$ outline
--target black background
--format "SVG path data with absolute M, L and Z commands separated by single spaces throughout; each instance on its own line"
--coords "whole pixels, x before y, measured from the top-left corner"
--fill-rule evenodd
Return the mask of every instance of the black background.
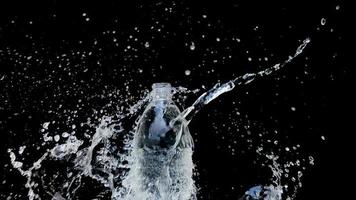
M 287 135 L 292 142 L 303 145 L 303 153 L 313 155 L 316 164 L 304 173 L 303 186 L 295 199 L 333 199 L 352 198 L 353 167 L 352 140 L 355 104 L 352 70 L 354 63 L 349 55 L 353 53 L 348 35 L 354 24 L 351 17 L 352 8 L 343 1 L 323 1 L 319 2 L 301 1 L 213 1 L 182 1 L 178 2 L 144 1 L 0 1 L 0 50 L 15 49 L 25 55 L 33 55 L 34 49 L 40 52 L 33 56 L 45 60 L 70 51 L 90 51 L 92 38 L 97 38 L 103 50 L 98 52 L 94 47 L 94 56 L 88 58 L 89 73 L 76 75 L 66 80 L 68 87 L 79 79 L 84 81 L 83 91 L 95 95 L 107 87 L 124 88 L 124 82 L 129 81 L 133 95 L 159 81 L 167 81 L 190 88 L 211 87 L 217 82 L 229 80 L 234 76 L 257 70 L 281 61 L 291 55 L 304 38 L 310 37 L 312 42 L 301 56 L 279 73 L 259 80 L 224 96 L 210 105 L 198 115 L 190 126 L 196 141 L 195 157 L 199 173 L 198 183 L 201 187 L 201 199 L 236 199 L 247 186 L 253 184 L 248 173 L 256 173 L 253 163 L 243 164 L 254 159 L 242 156 L 232 156 L 226 147 L 230 143 L 214 132 L 213 128 L 230 123 L 226 116 L 237 108 L 248 120 L 261 125 L 269 132 L 276 130 Z M 0 60 L 0 73 L 6 77 L 1 81 L 1 139 L 4 144 L 1 148 L 1 162 L 9 163 L 7 148 L 19 147 L 20 142 L 31 143 L 29 137 L 36 136 L 42 122 L 54 117 L 47 113 L 48 106 L 59 102 L 75 107 L 74 99 L 80 97 L 73 95 L 51 97 L 53 87 L 62 82 L 45 85 L 20 82 L 21 76 L 10 74 L 21 72 L 24 65 L 13 62 L 8 55 L 2 54 Z M 142 41 L 150 41 L 150 50 L 139 49 L 137 59 L 127 55 L 121 47 L 131 43 L 127 39 L 136 25 L 143 31 L 134 35 Z M 27 72 L 36 78 L 43 79 L 55 68 L 44 64 L 29 63 Z M 120 46 L 116 48 L 102 32 L 115 29 Z M 15 192 L 19 186 L 15 184 L 10 186 L 1 185 L 1 193 Z M 154 32 L 150 28 L 157 21 L 165 26 L 162 33 Z M 102 106 L 101 100 L 95 99 L 86 103 L 86 108 Z M 213 63 L 214 55 L 218 60 L 227 55 L 234 55 L 231 60 Z M 210 57 L 204 53 L 207 47 L 218 52 Z M 190 41 L 195 41 L 196 48 L 193 52 L 189 50 Z M 1 180 L 15 176 L 3 171 Z M 241 38 L 240 44 L 232 44 L 231 37 Z M 269 62 L 257 61 L 257 57 L 270 57 Z M 202 19 L 202 15 L 207 15 L 206 24 L 195 23 Z M 210 39 L 202 40 L 197 37 L 203 32 Z M 230 187 L 241 184 L 245 187 L 232 191 Z M 164 8 L 173 6 L 173 13 L 167 13 Z M 204 68 L 196 67 L 202 60 L 206 62 Z M 129 73 L 138 69 L 143 69 L 143 74 Z M 323 27 L 320 22 L 323 17 L 327 20 Z M 184 74 L 186 69 L 192 70 L 189 76 Z M 90 20 L 86 21 L 82 13 L 86 13 Z M 326 137 L 326 141 L 320 141 L 321 134 Z M 290 106 L 296 107 L 296 112 L 291 112 Z M 216 36 L 222 39 L 218 44 L 215 40 Z M 27 39 L 26 34 L 32 35 L 32 39 Z M 252 57 L 253 62 L 248 62 L 248 57 Z M 207 22 L 211 24 L 211 28 L 206 27 Z M 244 148 L 237 147 L 238 152 Z M 101 64 L 95 65 L 99 59 Z M 26 117 L 31 115 L 31 121 Z

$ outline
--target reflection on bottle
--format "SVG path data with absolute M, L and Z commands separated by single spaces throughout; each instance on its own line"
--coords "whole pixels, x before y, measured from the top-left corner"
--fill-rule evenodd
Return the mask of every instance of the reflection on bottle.
M 151 100 L 149 104 L 146 108 L 140 119 L 136 135 L 137 137 L 137 147 L 146 149 L 147 150 L 168 150 L 176 148 L 191 148 L 193 145 L 193 141 L 189 132 L 189 130 L 184 119 L 176 118 L 179 116 L 180 112 L 178 108 L 174 103 L 172 99 L 172 95 L 173 89 L 169 83 L 155 83 L 152 87 L 153 89 L 151 93 Z

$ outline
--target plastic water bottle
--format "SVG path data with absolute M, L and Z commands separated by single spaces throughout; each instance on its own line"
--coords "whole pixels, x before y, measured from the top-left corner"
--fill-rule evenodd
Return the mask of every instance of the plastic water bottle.
M 182 200 L 195 199 L 195 188 L 193 178 L 193 168 L 192 153 L 193 141 L 188 129 L 186 120 L 181 117 L 181 112 L 172 100 L 174 90 L 169 83 L 154 83 L 150 95 L 150 100 L 147 106 L 139 120 L 134 139 L 135 140 L 133 154 L 135 158 L 134 164 L 128 176 L 132 178 L 131 182 L 135 187 L 131 190 L 136 196 L 132 199 L 161 200 L 171 199 Z

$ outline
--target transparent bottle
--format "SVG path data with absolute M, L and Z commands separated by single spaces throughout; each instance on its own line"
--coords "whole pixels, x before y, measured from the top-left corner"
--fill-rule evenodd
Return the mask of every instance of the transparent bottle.
M 150 94 L 150 101 L 148 105 L 140 118 L 136 134 L 137 140 L 136 144 L 138 148 L 143 148 L 147 150 L 167 150 L 177 148 L 192 147 L 193 143 L 185 119 L 180 119 L 179 117 L 181 112 L 172 99 L 174 89 L 173 89 L 169 83 L 156 83 L 152 85 L 152 90 Z
M 139 120 L 134 139 L 133 158 L 133 165 L 128 175 L 127 184 L 133 185 L 131 190 L 134 195 L 134 199 L 159 200 L 173 199 L 178 200 L 187 200 L 195 199 L 195 186 L 192 178 L 194 165 L 192 160 L 193 146 L 193 141 L 188 129 L 186 120 L 181 117 L 181 112 L 172 100 L 174 90 L 169 83 L 154 83 L 150 95 L 150 100 L 142 115 Z

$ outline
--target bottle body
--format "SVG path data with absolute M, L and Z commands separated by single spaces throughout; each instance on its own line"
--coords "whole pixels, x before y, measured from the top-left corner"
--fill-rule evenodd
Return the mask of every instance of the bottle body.
M 131 184 L 136 186 L 132 190 L 136 198 L 147 200 L 163 200 L 167 199 L 182 200 L 188 200 L 195 199 L 195 188 L 192 176 L 194 167 L 192 159 L 193 147 L 193 141 L 186 123 L 185 119 L 179 119 L 180 111 L 171 98 L 171 89 L 168 87 L 163 88 L 161 87 L 157 88 L 153 87 L 151 94 L 151 100 L 139 120 L 134 138 L 133 159 L 133 166 L 129 173 L 128 180 Z

